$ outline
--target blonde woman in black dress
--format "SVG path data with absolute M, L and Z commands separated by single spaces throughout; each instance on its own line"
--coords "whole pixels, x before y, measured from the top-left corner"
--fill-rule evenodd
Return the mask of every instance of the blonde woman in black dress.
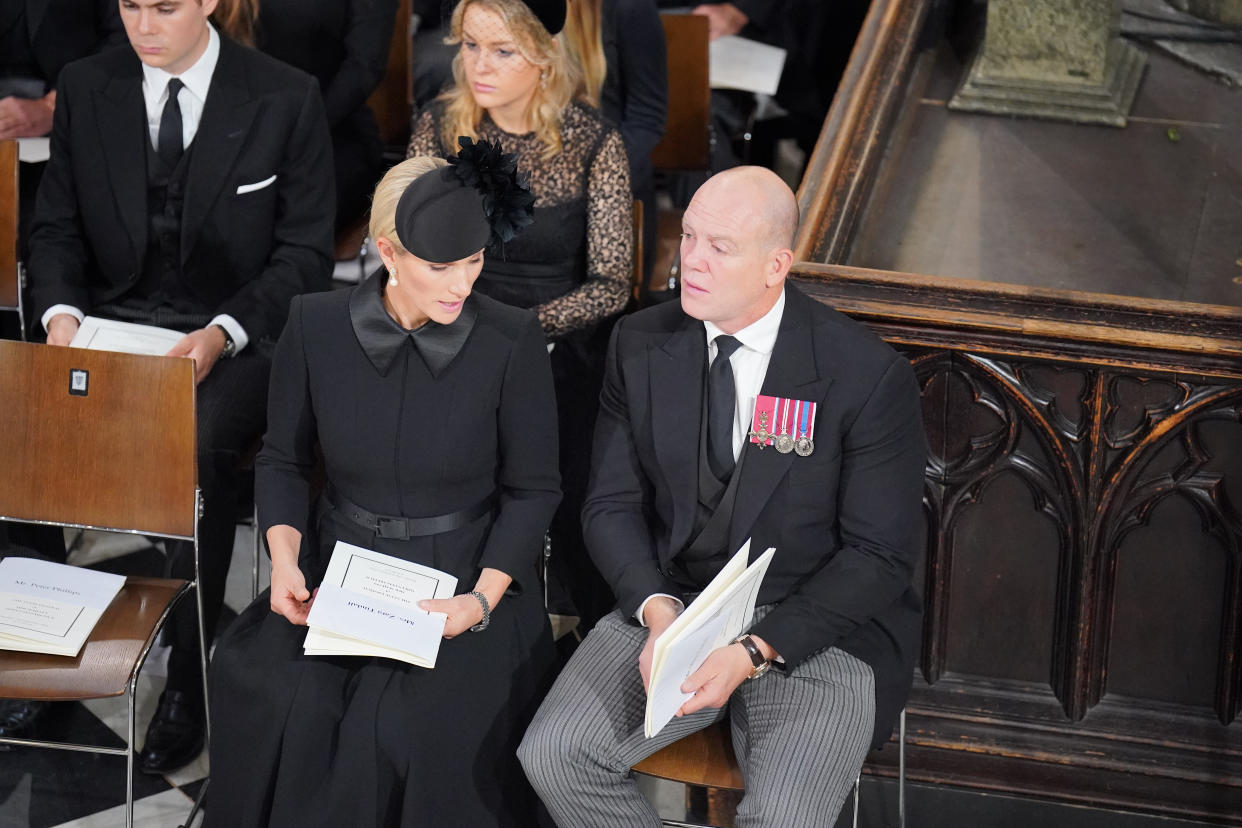
M 257 497 L 273 561 L 271 590 L 243 613 L 218 647 L 211 673 L 213 732 L 207 825 L 520 826 L 531 825 L 533 798 L 513 754 L 551 664 L 551 645 L 536 572 L 542 536 L 559 499 L 555 403 L 544 335 L 534 315 L 472 292 L 491 232 L 505 238 L 528 219 L 530 197 L 516 185 L 511 162 L 481 147 L 467 147 L 453 167 L 430 157 L 406 160 L 387 174 L 375 194 L 371 228 L 386 269 L 355 288 L 295 299 L 273 363 L 268 432 L 257 466 Z M 305 656 L 301 651 L 311 602 L 337 539 L 455 574 L 461 595 L 426 607 L 448 613 L 444 643 L 432 671 L 380 658 Z M 321 496 L 310 497 L 318 446 L 328 483 Z
M 604 355 L 611 323 L 628 303 L 633 262 L 632 196 L 626 152 L 621 134 L 594 108 L 576 98 L 583 86 L 582 71 L 567 49 L 562 29 L 566 16 L 565 0 L 460 0 L 452 16 L 451 37 L 460 47 L 453 64 L 454 85 L 415 118 L 408 155 L 446 155 L 454 151 L 459 134 L 482 138 L 514 153 L 536 199 L 533 225 L 512 243 L 490 247 L 476 290 L 504 302 L 535 311 L 550 346 L 560 423 L 561 469 L 565 499 L 552 524 L 552 553 L 555 572 L 568 581 L 575 608 L 589 625 L 613 607 L 612 595 L 590 561 L 582 543 L 579 515 L 589 467 L 589 451 L 602 380 Z

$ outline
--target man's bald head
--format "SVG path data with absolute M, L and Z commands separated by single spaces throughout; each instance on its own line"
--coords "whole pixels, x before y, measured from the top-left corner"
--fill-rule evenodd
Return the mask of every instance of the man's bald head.
M 754 229 L 759 240 L 768 248 L 792 248 L 799 223 L 799 213 L 796 196 L 786 183 L 770 169 L 757 166 L 740 166 L 725 170 L 711 177 L 695 194 L 695 200 L 703 199 L 708 203 L 748 210 L 751 214 L 750 221 L 758 225 Z

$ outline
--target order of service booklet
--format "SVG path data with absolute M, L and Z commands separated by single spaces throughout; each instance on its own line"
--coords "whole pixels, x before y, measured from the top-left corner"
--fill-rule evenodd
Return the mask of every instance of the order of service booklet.
M 87 316 L 83 320 L 76 335 L 70 343 L 71 347 L 136 354 L 163 356 L 186 335 L 170 329 Z
M 385 657 L 428 668 L 434 668 L 447 616 L 442 613 L 429 613 L 417 607 L 419 600 L 452 598 L 458 581 L 454 576 L 436 569 L 338 541 L 333 550 L 325 577 L 316 594 L 307 621 L 309 629 L 304 642 L 304 652 L 310 655 L 352 655 Z
M 125 577 L 31 558 L 8 557 L 0 561 L 0 649 L 77 657 L 99 619 L 125 583 Z
M 751 625 L 759 589 L 775 551 L 772 546 L 748 565 L 750 542 L 749 538 L 703 591 L 661 635 L 655 642 L 649 679 L 644 729 L 647 739 L 657 735 L 686 701 L 693 697 L 693 693 L 683 693 L 680 688 L 683 682 L 700 667 L 712 651 L 728 643 Z

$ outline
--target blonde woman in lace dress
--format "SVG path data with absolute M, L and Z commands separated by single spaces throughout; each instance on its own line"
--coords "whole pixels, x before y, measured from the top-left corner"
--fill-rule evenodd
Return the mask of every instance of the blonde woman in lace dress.
M 589 466 L 590 445 L 610 324 L 628 303 L 633 255 L 632 202 L 628 163 L 621 135 L 593 108 L 576 99 L 583 85 L 581 68 L 569 57 L 560 32 L 566 16 L 565 0 L 462 0 L 453 13 L 450 39 L 459 45 L 453 65 L 454 85 L 415 117 L 408 155 L 449 155 L 457 149 L 459 136 L 486 139 L 517 155 L 518 168 L 530 173 L 529 187 L 536 197 L 534 224 L 504 249 L 489 249 L 476 290 L 506 303 L 535 310 L 549 343 L 558 403 L 564 499 L 552 526 L 553 594 L 562 591 L 561 610 L 569 602 L 588 626 L 611 608 L 612 596 L 585 554 L 578 517 Z M 562 600 L 567 587 L 573 602 Z

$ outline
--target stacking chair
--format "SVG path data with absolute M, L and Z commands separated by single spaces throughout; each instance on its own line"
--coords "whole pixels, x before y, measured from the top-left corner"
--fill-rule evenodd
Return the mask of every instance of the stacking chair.
M 17 140 L 0 141 L 0 310 L 17 312 L 22 336 L 26 337 L 26 329 L 22 296 L 22 264 L 18 256 L 19 191 L 18 178 L 19 161 Z
M 76 658 L 0 650 L 0 697 L 49 701 L 128 696 L 128 721 L 125 748 L 2 737 L 0 743 L 127 756 L 126 827 L 132 826 L 136 680 L 158 632 L 174 605 L 193 589 L 198 603 L 200 645 L 204 645 L 201 596 L 196 588 L 198 568 L 197 520 L 201 503 L 196 483 L 195 389 L 193 361 L 0 341 L 0 519 L 5 520 L 141 534 L 194 542 L 196 581 L 129 577 Z M 206 646 L 202 646 L 205 686 Z
M 744 790 L 743 780 L 734 754 L 729 726 L 727 719 L 689 735 L 666 747 L 634 766 L 633 770 L 643 774 L 696 787 L 737 792 Z M 905 750 L 906 718 L 904 709 L 899 717 L 898 764 L 898 827 L 905 828 Z M 861 772 L 853 789 L 853 827 L 858 828 Z M 705 825 L 674 820 L 663 820 L 665 828 L 712 828 Z

